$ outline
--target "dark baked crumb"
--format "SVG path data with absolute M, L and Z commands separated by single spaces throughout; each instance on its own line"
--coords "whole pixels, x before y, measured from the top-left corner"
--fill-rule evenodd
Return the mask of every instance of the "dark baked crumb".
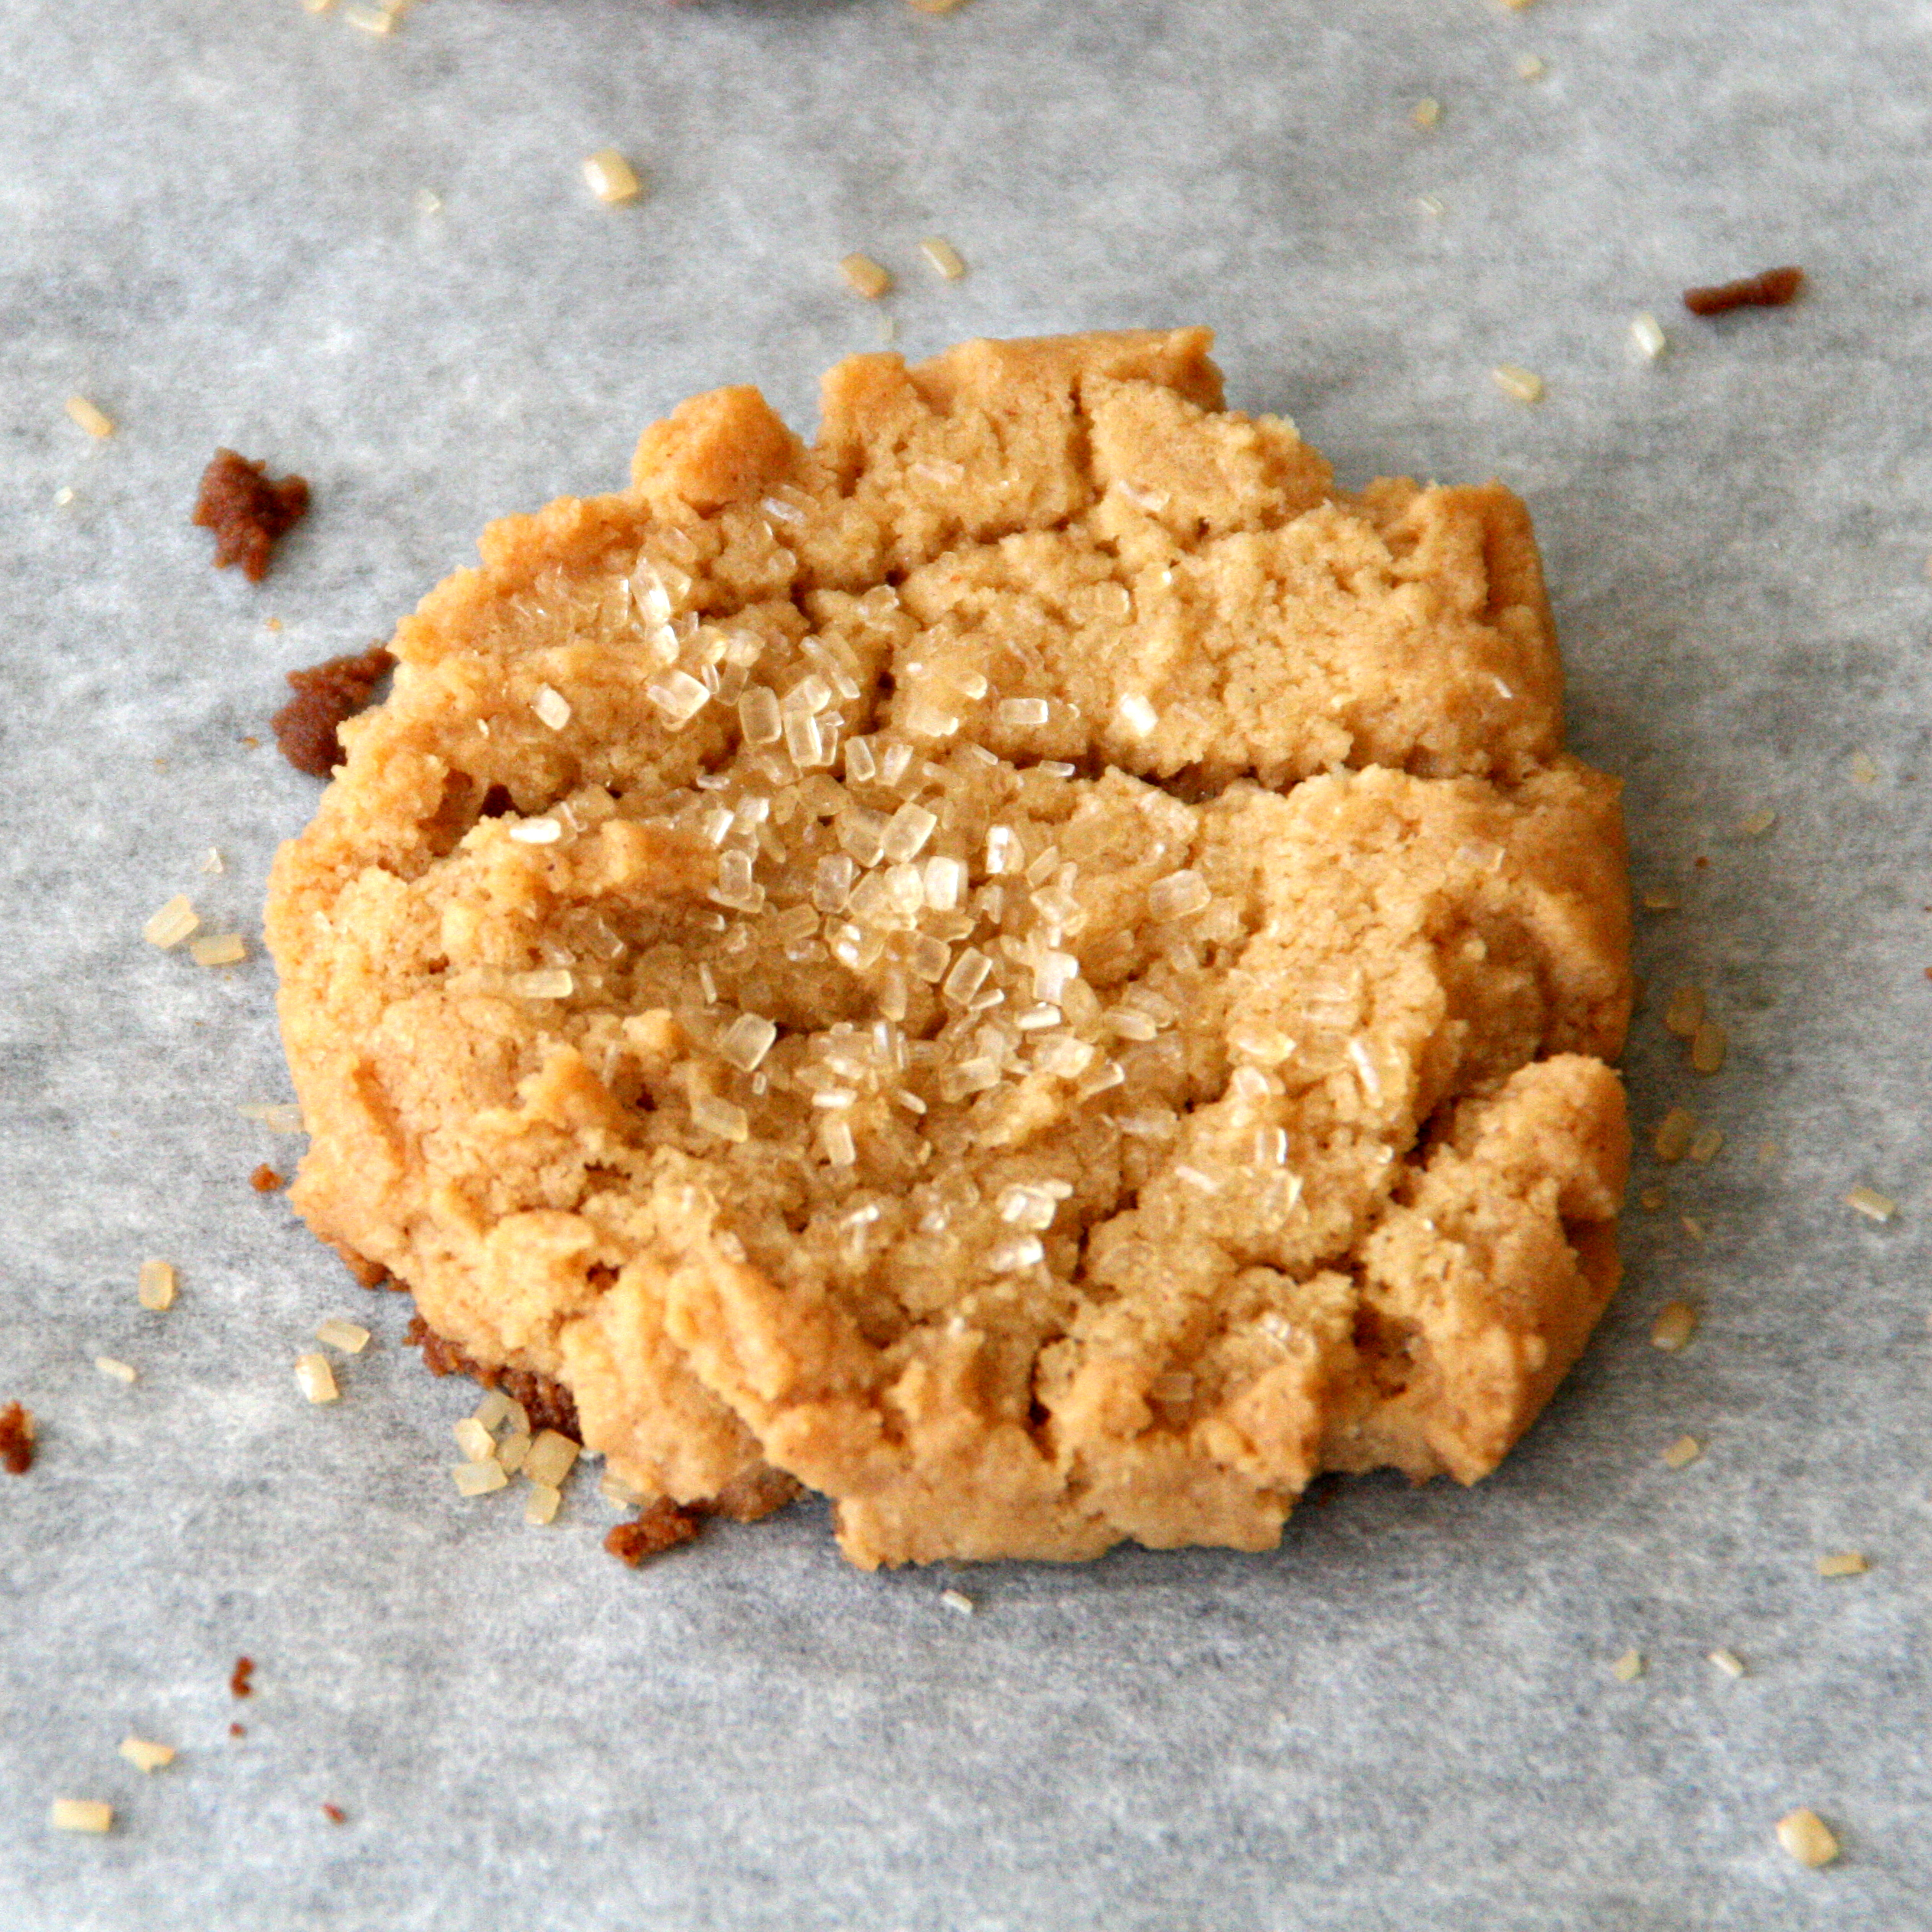
M 245 1737 L 246 1734 L 246 1727 L 238 1721 L 231 1721 L 228 1727 L 229 1735 L 232 1737 L 238 1738 Z
M 271 481 L 263 463 L 250 462 L 230 449 L 219 448 L 202 475 L 193 523 L 214 532 L 216 538 L 215 564 L 217 568 L 239 563 L 250 582 L 259 582 L 266 573 L 276 542 L 306 513 L 310 498 L 309 485 L 298 475 Z
M 237 1658 L 230 1681 L 230 1692 L 237 1698 L 246 1698 L 252 1695 L 252 1675 L 255 1666 L 253 1659 L 245 1655 Z
M 604 1549 L 631 1567 L 638 1567 L 645 1560 L 694 1539 L 700 1533 L 700 1519 L 697 1510 L 682 1507 L 664 1497 L 644 1507 L 634 1519 L 612 1528 L 605 1539 Z
M 400 1289 L 406 1285 L 393 1278 L 383 1266 L 363 1256 L 341 1243 L 331 1242 L 327 1244 L 334 1248 L 359 1285 L 372 1291 L 387 1284 Z
M 1804 274 L 1800 267 L 1789 266 L 1771 269 L 1723 284 L 1692 288 L 1684 292 L 1683 303 L 1690 312 L 1700 316 L 1712 316 L 1743 306 L 1782 306 L 1792 302 L 1803 286 Z
M 718 1516 L 740 1522 L 755 1522 L 796 1500 L 805 1493 L 803 1485 L 789 1474 L 768 1466 L 764 1466 L 735 1478 L 715 1496 L 691 1507 L 703 1514 Z
M 265 1163 L 258 1166 L 250 1176 L 250 1186 L 257 1193 L 266 1193 L 276 1191 L 284 1185 L 285 1177 Z
M 23 1475 L 31 1468 L 34 1457 L 34 1431 L 32 1415 L 17 1400 L 0 1409 L 0 1464 L 10 1474 Z
M 551 1379 L 529 1370 L 480 1364 L 457 1346 L 434 1333 L 419 1315 L 413 1317 L 405 1333 L 405 1341 L 421 1349 L 426 1366 L 439 1377 L 455 1372 L 471 1376 L 486 1389 L 500 1389 L 525 1408 L 533 1435 L 547 1428 L 580 1441 L 579 1425 L 574 1401 L 569 1390 Z
M 346 1814 L 341 1808 L 331 1802 L 324 1802 L 320 1807 L 323 1813 L 332 1823 L 341 1825 L 346 1823 Z
M 360 654 L 341 656 L 286 674 L 297 695 L 273 715 L 271 723 L 279 746 L 290 763 L 310 775 L 327 778 L 342 758 L 338 730 L 341 723 L 367 705 L 375 686 L 394 663 L 391 654 L 379 644 Z

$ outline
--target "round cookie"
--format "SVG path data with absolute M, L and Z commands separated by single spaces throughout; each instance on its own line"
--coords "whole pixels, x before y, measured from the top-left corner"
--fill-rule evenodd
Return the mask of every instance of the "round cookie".
M 478 1360 L 538 1371 L 570 1389 L 588 1445 L 637 1489 L 677 1500 L 785 1493 L 775 1470 L 835 1497 L 840 1542 L 853 1562 L 1094 1555 L 1118 1540 L 1267 1547 L 1314 1473 L 1382 1465 L 1472 1480 L 1495 1465 L 1573 1360 L 1613 1289 L 1628 1134 L 1614 1073 L 1630 1006 L 1627 901 L 1616 785 L 1561 753 L 1560 670 L 1527 515 L 1508 491 L 1380 481 L 1349 498 L 1286 420 L 1225 413 L 1203 330 L 964 345 L 922 367 L 864 355 L 827 376 L 820 439 L 804 447 L 749 388 L 698 397 L 642 437 L 629 490 L 504 521 L 397 631 L 393 695 L 341 729 L 347 762 L 273 875 L 268 922 L 289 1056 L 312 1142 L 291 1197 L 317 1232 L 406 1281 L 430 1326 Z

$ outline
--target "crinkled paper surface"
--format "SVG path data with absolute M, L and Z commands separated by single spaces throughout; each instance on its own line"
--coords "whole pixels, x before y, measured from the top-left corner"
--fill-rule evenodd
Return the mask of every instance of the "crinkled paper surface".
M 1926 1059 L 1932 1008 L 1932 773 L 1927 9 L 1826 1 L 979 0 L 934 18 L 893 0 L 427 0 L 386 37 L 287 0 L 13 1 L 0 47 L 0 1390 L 41 1419 L 37 1467 L 0 1482 L 0 1894 L 15 1932 L 208 1927 L 901 1929 L 1898 1929 L 1932 1923 Z M 1626 1063 L 1640 1135 L 1679 1104 L 1727 1137 L 1708 1163 L 1639 1162 L 1624 1291 L 1584 1362 L 1503 1470 L 1474 1491 L 1356 1481 L 1297 1515 L 1277 1554 L 1118 1552 L 1095 1565 L 858 1575 L 810 1505 L 631 1572 L 596 1547 L 613 1514 L 579 1474 L 556 1527 L 527 1530 L 514 1497 L 458 1498 L 449 1426 L 475 1399 L 403 1348 L 403 1298 L 364 1294 L 247 1175 L 297 1151 L 237 1111 L 286 1095 L 258 924 L 265 867 L 316 795 L 261 739 L 286 671 L 380 638 L 496 514 L 619 482 L 638 430 L 692 391 L 749 380 L 808 426 L 818 373 L 892 326 L 912 354 L 964 337 L 1203 321 L 1214 325 L 1233 403 L 1289 411 L 1352 482 L 1385 472 L 1509 481 L 1537 515 L 1569 664 L 1574 746 L 1626 778 L 1637 880 L 1681 902 L 1640 916 L 1646 1001 Z M 316 506 L 261 587 L 215 571 L 188 511 L 220 443 L 309 478 Z M 1682 287 L 1790 260 L 1812 278 L 1794 308 L 1694 321 Z M 142 943 L 142 921 L 180 891 L 251 956 L 213 971 Z M 302 1400 L 291 1365 L 330 1315 L 375 1329 L 330 1408 Z M 1694 1075 L 1660 1014 L 1679 983 L 1701 984 L 1731 1040 L 1722 1073 Z M 1808 1872 L 1777 1849 L 1774 1822 L 1804 1803 L 1839 1833 L 1841 1863 Z M 601 207 L 579 164 L 615 145 L 648 177 L 641 202 Z M 834 265 L 863 249 L 899 278 L 876 306 L 849 292 Z M 56 1797 L 111 1802 L 105 1839 L 51 1832 Z M 171 1312 L 138 1307 L 135 1271 L 152 1255 L 181 1269 Z M 1649 1345 L 1658 1310 L 1688 1297 L 1703 1320 L 1681 1353 Z M 130 1731 L 179 1752 L 147 1777 L 116 1754 Z M 1499 363 L 1539 372 L 1548 395 L 1526 406 L 1490 380 Z M 62 410 L 79 393 L 119 425 L 93 442 Z M 971 265 L 945 283 L 918 256 L 936 233 Z M 1646 309 L 1669 339 L 1653 367 L 1627 341 Z M 1861 1183 L 1898 1202 L 1882 1225 L 1843 1205 Z M 1854 1548 L 1869 1572 L 1826 1581 L 1819 1556 Z

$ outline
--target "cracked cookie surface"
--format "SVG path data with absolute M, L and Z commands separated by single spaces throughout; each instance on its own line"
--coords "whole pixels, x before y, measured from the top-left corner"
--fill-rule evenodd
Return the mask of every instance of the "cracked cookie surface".
M 795 1478 L 835 1498 L 840 1541 L 854 1562 L 1094 1555 L 1118 1540 L 1267 1547 L 1304 1485 L 1324 1467 L 1483 1474 L 1535 1416 L 1612 1292 L 1627 1137 L 1614 1058 L 1629 1015 L 1628 916 L 1616 785 L 1562 753 L 1560 671 L 1528 517 L 1506 491 L 1382 481 L 1349 497 L 1286 421 L 1225 413 L 1204 331 L 964 345 L 921 367 L 866 355 L 831 372 L 818 442 L 804 446 L 747 388 L 700 396 L 644 435 L 628 491 L 504 521 L 398 631 L 393 695 L 341 729 L 347 762 L 273 876 L 269 915 L 286 1043 L 312 1143 L 290 1197 L 318 1232 L 406 1280 L 432 1327 L 472 1356 L 556 1378 L 622 1480 L 681 1504 Z

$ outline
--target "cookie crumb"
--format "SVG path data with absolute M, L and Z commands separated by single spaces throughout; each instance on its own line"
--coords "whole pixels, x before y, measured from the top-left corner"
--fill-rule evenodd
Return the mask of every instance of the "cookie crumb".
M 294 1367 L 295 1377 L 303 1395 L 311 1404 L 322 1405 L 337 1400 L 340 1392 L 328 1359 L 319 1353 L 307 1353 L 298 1357 Z
M 1662 358 L 1667 348 L 1667 337 L 1655 316 L 1648 312 L 1640 312 L 1632 320 L 1629 326 L 1630 338 L 1635 348 L 1645 361 L 1653 363 Z
M 349 1355 L 361 1354 L 370 1340 L 370 1332 L 365 1327 L 342 1318 L 331 1318 L 321 1323 L 315 1332 L 315 1338 L 328 1346 Z
M 959 1615 L 969 1617 L 976 1614 L 977 1606 L 975 1601 L 964 1592 L 955 1588 L 947 1588 L 940 1593 L 940 1601 L 945 1607 Z
M 1545 387 L 1539 374 L 1517 365 L 1504 364 L 1496 366 L 1491 371 L 1493 380 L 1505 394 L 1521 403 L 1531 405 L 1543 400 Z
M 1655 1212 L 1661 1210 L 1667 1204 L 1667 1191 L 1662 1185 L 1653 1184 L 1641 1189 L 1638 1196 L 1640 1206 L 1646 1211 Z
M 955 282 L 963 278 L 967 272 L 967 264 L 951 243 L 942 237 L 933 237 L 923 239 L 919 244 L 920 253 L 934 272 L 948 282 Z
M 250 1183 L 253 1190 L 259 1193 L 266 1194 L 277 1191 L 285 1185 L 285 1177 L 264 1162 L 258 1165 L 250 1176 Z
M 237 1657 L 229 1682 L 231 1694 L 237 1698 L 246 1698 L 253 1695 L 252 1677 L 256 1666 L 253 1659 L 246 1655 Z
M 629 1566 L 635 1568 L 647 1559 L 695 1539 L 700 1532 L 698 1515 L 661 1497 L 645 1507 L 634 1520 L 614 1526 L 604 1539 L 604 1549 Z
M 1676 1440 L 1663 1451 L 1663 1460 L 1673 1470 L 1684 1468 L 1702 1454 L 1702 1445 L 1693 1437 L 1686 1434 Z
M 636 171 L 623 155 L 615 148 L 607 148 L 587 156 L 581 165 L 586 183 L 598 200 L 607 205 L 617 205 L 637 199 L 642 194 L 643 184 Z
M 228 1726 L 228 1733 L 232 1738 L 240 1738 L 246 1735 L 246 1727 L 237 1721 L 231 1721 Z
M 131 1386 L 138 1379 L 138 1372 L 132 1366 L 120 1359 L 105 1356 L 95 1357 L 94 1365 L 99 1372 L 109 1378 Z
M 298 769 L 313 776 L 327 778 L 343 756 L 338 729 L 345 720 L 367 707 L 376 685 L 393 664 L 393 655 L 383 646 L 377 644 L 362 653 L 342 655 L 286 674 L 296 696 L 276 713 L 270 721 L 278 744 L 286 759 Z
M 1896 1202 L 1867 1186 L 1859 1185 L 1849 1190 L 1844 1198 L 1846 1205 L 1863 1216 L 1880 1224 L 1888 1222 L 1896 1212 Z
M 876 260 L 863 253 L 853 253 L 842 258 L 838 266 L 846 281 L 856 293 L 869 300 L 877 300 L 889 291 L 894 284 L 890 273 Z
M 1686 1347 L 1697 1330 L 1699 1317 L 1695 1306 L 1688 1301 L 1680 1300 L 1670 1302 L 1659 1312 L 1651 1331 L 1650 1339 L 1653 1346 L 1666 1352 L 1677 1352 Z
M 106 1833 L 111 1829 L 114 1815 L 112 1806 L 103 1802 L 73 1799 L 56 1799 L 51 1808 L 51 1823 L 55 1829 L 74 1832 Z
M 1862 1552 L 1855 1549 L 1826 1554 L 1818 1558 L 1816 1565 L 1817 1573 L 1821 1578 L 1832 1578 L 1865 1574 L 1871 1566 Z
M 305 515 L 309 506 L 310 488 L 304 478 L 292 475 L 276 482 L 266 477 L 265 464 L 246 460 L 233 450 L 220 447 L 204 470 L 191 521 L 197 526 L 210 530 L 217 538 L 214 563 L 218 569 L 239 563 L 250 583 L 259 583 L 267 573 L 276 542 Z
M 145 1774 L 171 1763 L 176 1754 L 171 1748 L 130 1735 L 118 1746 L 119 1754 Z
M 160 1259 L 148 1259 L 142 1263 L 138 1274 L 137 1297 L 141 1307 L 152 1311 L 165 1311 L 174 1305 L 177 1292 L 176 1271 L 171 1264 Z
M 1748 1674 L 1745 1663 L 1731 1650 L 1719 1648 L 1708 1653 L 1708 1661 L 1722 1674 L 1735 1680 L 1741 1679 Z
M 1797 266 L 1781 266 L 1721 284 L 1695 287 L 1685 291 L 1682 299 L 1685 307 L 1695 315 L 1708 318 L 1744 306 L 1783 306 L 1793 301 L 1804 286 L 1803 272 Z
M 347 1823 L 347 1815 L 341 1807 L 331 1802 L 324 1801 L 320 1808 L 325 1816 L 333 1823 L 339 1826 Z
M 1432 129 L 1440 123 L 1443 111 L 1440 101 L 1433 96 L 1425 96 L 1417 102 L 1411 111 L 1410 119 L 1415 127 L 1425 131 Z
M 1630 1649 L 1620 1656 L 1611 1666 L 1611 1674 L 1618 1682 L 1627 1683 L 1635 1680 L 1642 1675 L 1644 1667 L 1644 1659 L 1637 1650 Z
M 508 1475 L 494 1459 L 481 1461 L 468 1461 L 452 1467 L 450 1473 L 455 1488 L 462 1496 L 472 1498 L 502 1489 L 507 1486 Z
M 31 1468 L 34 1452 L 35 1430 L 33 1415 L 18 1401 L 12 1401 L 0 1409 L 0 1464 L 8 1474 L 23 1476 Z
M 1663 1020 L 1666 1031 L 1687 1041 L 1695 1037 L 1705 1017 L 1705 996 L 1701 986 L 1685 984 L 1675 989 L 1667 1005 Z
M 171 949 L 187 938 L 199 928 L 200 921 L 188 897 L 179 894 L 160 907 L 143 925 L 142 936 L 151 944 L 162 949 Z
M 248 956 L 246 941 L 239 932 L 198 936 L 190 942 L 189 951 L 196 964 L 211 968 L 241 962 Z
M 1692 1040 L 1689 1058 L 1692 1070 L 1706 1076 L 1722 1070 L 1728 1049 L 1728 1033 L 1722 1024 L 1708 1020 L 1697 1028 Z
M 1697 1125 L 1695 1114 L 1679 1106 L 1670 1109 L 1656 1131 L 1653 1146 L 1657 1159 L 1666 1163 L 1674 1163 L 1685 1158 Z
M 1840 1849 L 1835 1835 L 1813 1810 L 1800 1806 L 1777 1822 L 1775 1833 L 1780 1847 L 1797 1862 L 1815 1869 L 1831 1863 L 1839 1856 Z
M 70 419 L 87 434 L 97 439 L 106 439 L 115 435 L 116 423 L 90 400 L 77 393 L 68 397 L 64 407 Z

